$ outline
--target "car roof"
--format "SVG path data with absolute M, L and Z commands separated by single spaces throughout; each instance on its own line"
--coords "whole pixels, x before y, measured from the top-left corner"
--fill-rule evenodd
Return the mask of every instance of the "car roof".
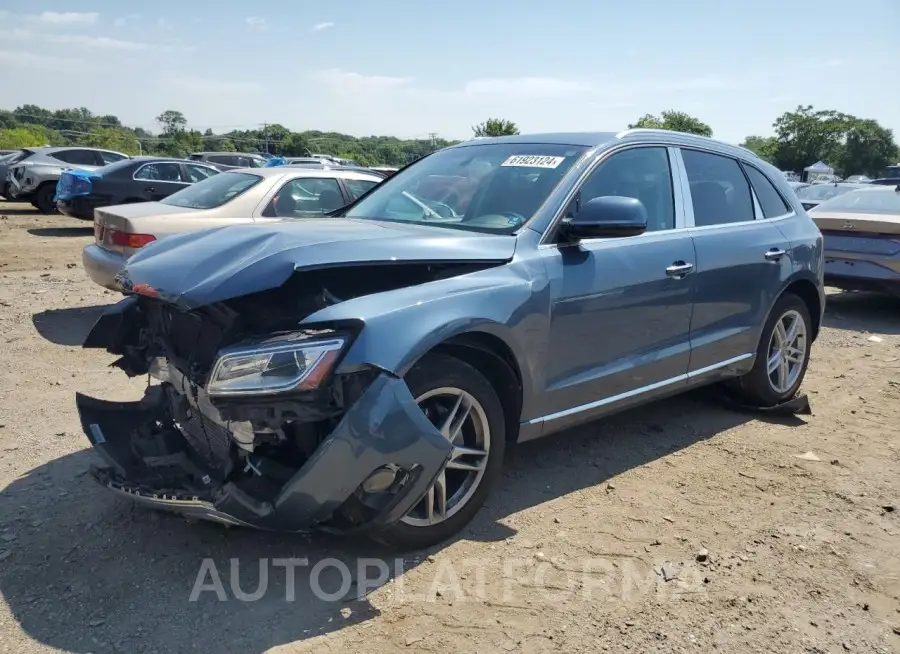
M 523 134 L 498 137 L 480 137 L 451 146 L 453 148 L 478 146 L 484 144 L 499 143 L 522 144 L 549 144 L 575 146 L 593 148 L 618 142 L 642 142 L 658 140 L 662 137 L 673 145 L 692 146 L 717 150 L 725 154 L 761 160 L 756 153 L 748 149 L 711 138 L 698 135 L 659 129 L 630 128 L 619 132 L 578 132 Z
M 69 150 L 83 150 L 107 152 L 113 152 L 117 154 L 123 154 L 123 156 L 129 156 L 110 149 L 74 145 L 70 146 L 43 146 L 23 148 L 21 149 L 30 150 L 36 153 L 47 154 Z
M 246 156 L 260 158 L 265 158 L 260 153 L 242 152 L 214 151 L 201 151 L 197 152 L 193 152 L 188 156 L 205 155 L 218 155 L 241 156 Z

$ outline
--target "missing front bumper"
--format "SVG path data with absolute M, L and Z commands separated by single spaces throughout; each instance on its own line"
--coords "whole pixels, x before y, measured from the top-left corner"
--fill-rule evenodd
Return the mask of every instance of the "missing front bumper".
M 347 411 L 334 430 L 270 501 L 259 501 L 228 478 L 217 481 L 216 471 L 205 469 L 178 440 L 163 436 L 158 456 L 146 457 L 147 446 L 138 455 L 132 437 L 141 426 L 165 420 L 162 402 L 152 394 L 140 402 L 121 403 L 109 402 L 78 395 L 76 401 L 83 428 L 91 443 L 107 462 L 107 467 L 94 469 L 93 476 L 102 484 L 155 508 L 174 511 L 196 518 L 275 531 L 306 531 L 317 528 L 341 531 L 349 528 L 332 528 L 332 519 L 338 510 L 358 494 L 364 481 L 382 466 L 394 466 L 406 472 L 402 485 L 377 503 L 378 511 L 368 515 L 365 523 L 352 525 L 352 530 L 385 527 L 399 520 L 422 498 L 449 458 L 451 446 L 420 410 L 403 380 L 382 373 Z

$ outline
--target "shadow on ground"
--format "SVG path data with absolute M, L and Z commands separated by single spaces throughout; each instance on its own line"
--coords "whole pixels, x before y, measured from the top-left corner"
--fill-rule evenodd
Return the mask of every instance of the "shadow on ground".
M 62 227 L 40 228 L 31 228 L 26 231 L 32 235 L 42 237 L 56 237 L 65 238 L 90 236 L 93 235 L 93 227 L 88 226 L 86 227 Z
M 21 205 L 21 208 L 8 208 L 0 209 L 0 215 L 11 216 L 18 216 L 23 215 L 38 216 L 42 215 L 34 208 L 29 204 L 26 203 Z
M 395 576 L 417 566 L 428 552 L 397 562 L 396 555 L 361 538 L 285 535 L 222 527 L 211 523 L 190 523 L 176 516 L 144 510 L 96 485 L 86 472 L 94 454 L 83 451 L 49 462 L 10 484 L 0 495 L 0 521 L 6 541 L 0 543 L 9 553 L 0 570 L 0 591 L 18 623 L 31 638 L 55 648 L 78 653 L 116 651 L 204 651 L 214 643 L 229 643 L 228 650 L 254 653 L 331 632 L 377 617 L 380 613 L 351 586 L 348 597 L 340 586 L 356 579 L 360 558 L 381 557 Z M 482 542 L 501 541 L 516 533 L 502 522 L 506 517 L 555 498 L 606 482 L 621 473 L 690 446 L 752 418 L 710 402 L 705 395 L 696 394 L 663 402 L 512 449 L 502 482 L 461 538 Z M 218 571 L 227 601 L 220 601 L 214 592 L 204 590 L 194 602 L 189 600 L 205 559 L 210 559 Z M 288 601 L 285 568 L 274 566 L 272 559 L 308 559 L 308 565 L 296 568 L 293 601 Z M 237 600 L 235 592 L 254 593 L 267 578 L 262 598 L 251 602 Z M 314 576 L 322 590 L 340 599 L 329 599 L 312 592 Z M 352 574 L 346 577 L 333 561 L 341 561 Z M 237 560 L 239 574 L 233 575 L 230 561 Z M 204 574 L 203 581 L 211 588 L 214 578 Z M 319 574 L 312 572 L 317 563 L 325 566 Z
M 900 334 L 900 297 L 864 292 L 845 292 L 827 295 L 825 325 L 830 328 L 849 331 L 867 332 L 877 334 Z
M 107 306 L 103 305 L 48 310 L 33 314 L 32 319 L 34 325 L 41 337 L 57 345 L 70 346 L 80 346 L 91 329 Z

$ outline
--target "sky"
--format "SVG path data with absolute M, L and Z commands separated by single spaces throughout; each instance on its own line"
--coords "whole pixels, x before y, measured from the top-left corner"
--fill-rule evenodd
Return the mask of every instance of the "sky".
M 358 135 L 391 135 L 403 138 L 470 138 L 472 125 L 494 116 L 514 121 L 523 133 L 557 131 L 618 131 L 645 114 L 676 108 L 708 122 L 717 138 L 738 144 L 748 135 L 769 135 L 776 117 L 803 104 L 874 119 L 900 133 L 900 84 L 897 80 L 900 0 L 867 0 L 864 8 L 842 0 L 789 1 L 785 0 L 451 0 L 255 0 L 158 0 L 132 3 L 112 0 L 0 0 L 0 109 L 31 103 L 53 109 L 84 106 L 97 114 L 116 114 L 125 124 L 158 131 L 153 118 L 168 108 L 183 112 L 190 127 L 223 131 L 279 123 L 295 131 L 313 129 Z

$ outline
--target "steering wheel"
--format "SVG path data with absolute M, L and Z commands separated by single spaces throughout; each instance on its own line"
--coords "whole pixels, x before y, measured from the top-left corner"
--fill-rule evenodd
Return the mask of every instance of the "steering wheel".
M 454 218 L 458 217 L 453 208 L 443 202 L 435 201 L 425 203 L 442 218 Z

